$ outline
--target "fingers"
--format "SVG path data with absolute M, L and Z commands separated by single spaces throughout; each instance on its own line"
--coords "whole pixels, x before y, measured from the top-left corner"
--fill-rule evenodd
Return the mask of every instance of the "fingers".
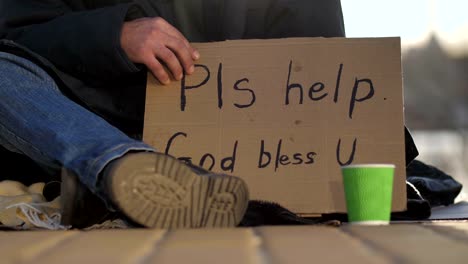
M 201 57 L 198 51 L 190 45 L 189 41 L 183 36 L 183 34 L 169 23 L 163 19 L 157 22 L 161 23 L 163 27 L 165 27 L 167 33 L 173 37 L 183 42 L 183 43 L 189 51 L 190 55 L 191 56 L 193 60 L 197 60 Z
M 181 80 L 184 72 L 191 75 L 194 71 L 194 63 L 191 52 L 187 47 L 182 40 L 176 38 L 169 35 L 165 35 L 162 41 L 162 45 L 156 45 L 154 51 L 155 57 L 167 66 L 176 80 Z
M 144 63 L 155 77 L 163 84 L 166 85 L 170 83 L 170 80 L 168 75 L 166 71 L 158 60 L 154 57 L 149 57 Z
M 144 18 L 131 21 L 125 22 L 122 28 L 120 44 L 125 53 L 132 62 L 145 64 L 157 79 L 163 84 L 167 84 L 171 81 L 165 65 L 176 80 L 181 80 L 184 73 L 191 74 L 194 72 L 194 61 L 200 57 L 199 53 L 194 49 L 183 35 L 175 28 L 163 19 L 159 17 L 157 18 Z
M 156 53 L 156 57 L 164 62 L 167 66 L 176 80 L 181 80 L 183 76 L 183 70 L 178 58 L 177 57 L 171 50 L 167 48 L 162 46 L 154 53 Z
M 154 55 L 149 58 L 145 63 L 156 78 L 163 84 L 170 84 L 170 79 L 167 73 L 162 64 L 163 63 L 168 67 L 173 76 L 177 80 L 181 80 L 185 69 L 187 73 L 191 74 L 194 70 L 193 62 L 188 51 L 184 48 L 177 47 L 174 51 L 164 46 L 159 46 L 155 48 Z M 172 43 L 171 45 L 177 45 Z M 178 45 L 184 45 L 179 43 Z M 182 67 L 181 63 L 184 65 Z
M 168 48 L 172 50 L 177 56 L 177 59 L 178 57 L 180 63 L 187 74 L 192 74 L 194 71 L 194 60 L 193 60 L 191 52 L 186 46 L 183 42 L 178 39 L 171 37 L 170 37 L 167 42 L 166 44 Z M 179 75 L 175 75 L 173 76 L 177 76 Z
M 167 66 L 176 80 L 181 80 L 184 73 L 191 74 L 194 72 L 194 60 L 198 59 L 200 55 L 190 44 L 186 38 L 175 28 L 162 18 L 156 18 L 155 22 L 161 30 L 160 35 L 156 38 L 159 40 L 159 44 L 155 46 L 154 55 L 159 60 L 159 64 L 163 63 Z M 159 80 L 164 84 L 170 83 L 170 78 L 166 83 L 165 80 Z M 167 72 L 165 75 L 158 73 L 164 77 L 167 76 Z

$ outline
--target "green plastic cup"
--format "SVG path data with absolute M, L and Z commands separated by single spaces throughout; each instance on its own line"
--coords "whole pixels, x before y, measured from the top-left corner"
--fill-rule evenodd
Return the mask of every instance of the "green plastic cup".
M 352 224 L 371 225 L 384 225 L 389 223 L 391 211 L 393 183 L 395 166 L 390 164 L 355 164 L 357 165 L 341 166 L 343 179 L 348 217 L 348 221 Z

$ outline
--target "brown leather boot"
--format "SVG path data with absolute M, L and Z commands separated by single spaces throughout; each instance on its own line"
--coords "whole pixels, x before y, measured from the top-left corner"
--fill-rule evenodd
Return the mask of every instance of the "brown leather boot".
M 194 165 L 188 165 L 173 157 L 159 153 L 142 152 L 138 153 L 130 153 L 110 163 L 103 172 L 103 184 L 108 195 L 115 205 L 130 219 L 144 226 L 154 228 L 189 228 L 212 227 L 232 227 L 239 224 L 247 208 L 249 197 L 246 183 L 241 179 L 237 177 L 211 173 L 199 173 L 206 171 Z

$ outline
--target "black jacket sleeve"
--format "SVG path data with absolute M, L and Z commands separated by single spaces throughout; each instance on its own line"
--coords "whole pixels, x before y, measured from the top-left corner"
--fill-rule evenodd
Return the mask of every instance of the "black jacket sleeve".
M 41 0 L 0 0 L 0 37 L 12 40 L 27 47 L 50 61 L 56 66 L 65 72 L 91 76 L 108 75 L 112 76 L 135 72 L 139 70 L 127 57 L 120 45 L 120 35 L 122 26 L 126 18 L 130 15 L 134 18 L 145 15 L 135 3 L 120 3 L 89 10 L 83 1 Z

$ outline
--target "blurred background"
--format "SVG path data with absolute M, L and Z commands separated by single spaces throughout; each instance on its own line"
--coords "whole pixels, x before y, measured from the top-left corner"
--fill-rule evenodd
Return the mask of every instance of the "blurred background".
M 419 160 L 435 166 L 452 176 L 465 186 L 456 200 L 468 200 L 468 13 L 468 0 L 379 0 L 341 0 L 344 14 L 347 37 L 377 37 L 400 36 L 402 43 L 402 56 L 405 105 L 405 115 L 407 127 L 411 130 L 420 153 Z

